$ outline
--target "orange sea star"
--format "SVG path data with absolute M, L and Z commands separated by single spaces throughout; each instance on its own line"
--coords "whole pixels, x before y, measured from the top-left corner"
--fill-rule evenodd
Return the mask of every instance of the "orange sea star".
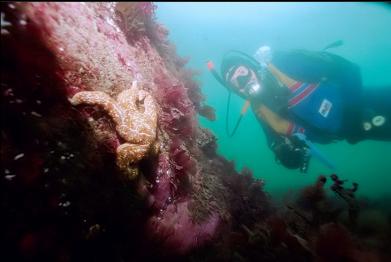
M 129 178 L 133 178 L 138 174 L 132 165 L 141 160 L 146 154 L 156 139 L 157 121 L 157 106 L 155 101 L 149 93 L 143 90 L 137 89 L 137 82 L 133 81 L 132 87 L 121 92 L 115 100 L 105 93 L 100 91 L 82 91 L 74 95 L 70 100 L 72 105 L 77 105 L 84 104 L 100 106 L 111 117 L 115 124 L 116 131 L 126 142 L 117 147 L 116 152 L 116 162 L 121 171 L 125 172 Z

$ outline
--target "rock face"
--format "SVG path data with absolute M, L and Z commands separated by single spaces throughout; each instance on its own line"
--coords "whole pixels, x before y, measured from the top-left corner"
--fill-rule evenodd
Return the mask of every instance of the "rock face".
M 184 68 L 187 60 L 176 55 L 174 46 L 167 41 L 168 30 L 154 21 L 154 4 L 148 3 L 2 3 L 1 91 L 2 95 L 2 144 L 1 155 L 6 182 L 4 209 L 14 210 L 7 218 L 11 227 L 6 234 L 15 244 L 9 248 L 21 256 L 57 258 L 63 256 L 75 256 L 77 249 L 72 242 L 82 242 L 87 251 L 90 242 L 108 238 L 114 244 L 106 246 L 106 250 L 116 249 L 115 244 L 132 251 L 120 253 L 135 257 L 146 257 L 156 255 L 184 255 L 195 249 L 209 244 L 231 226 L 237 212 L 230 201 L 237 198 L 231 187 L 233 182 L 222 178 L 242 180 L 242 176 L 236 173 L 234 166 L 215 154 L 216 144 L 213 135 L 199 127 L 195 117 L 197 113 L 207 112 L 207 116 L 213 119 L 213 110 L 204 104 L 198 85 L 192 78 L 193 72 Z M 256 193 L 265 201 L 260 210 L 266 214 L 270 208 L 260 184 L 254 184 Z M 241 191 L 246 192 L 254 181 L 249 173 Z M 63 233 L 69 240 L 58 241 Z M 50 247 L 55 251 L 44 252 L 45 247 Z

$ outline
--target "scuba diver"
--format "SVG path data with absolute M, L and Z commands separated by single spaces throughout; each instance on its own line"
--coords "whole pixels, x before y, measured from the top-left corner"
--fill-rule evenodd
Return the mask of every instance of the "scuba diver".
M 337 41 L 321 51 L 293 50 L 289 51 L 273 51 L 267 46 L 261 46 L 253 57 L 239 51 L 229 51 L 224 57 L 221 64 L 221 76 L 217 73 L 212 62 L 207 63 L 208 68 L 221 85 L 227 88 L 228 94 L 226 129 L 228 136 L 232 136 L 236 131 L 246 110 L 250 106 L 266 135 L 268 147 L 274 152 L 277 161 L 289 169 L 300 169 L 302 173 L 307 171 L 309 161 L 311 156 L 315 157 L 331 169 L 335 169 L 334 165 L 323 155 L 316 148 L 313 143 L 327 144 L 339 140 L 345 140 L 352 144 L 368 139 L 387 141 L 391 140 L 391 87 L 362 88 L 360 68 L 358 66 L 344 58 L 326 51 L 326 49 L 342 44 Z M 229 101 L 233 92 L 246 100 L 241 113 L 232 132 L 228 129 Z

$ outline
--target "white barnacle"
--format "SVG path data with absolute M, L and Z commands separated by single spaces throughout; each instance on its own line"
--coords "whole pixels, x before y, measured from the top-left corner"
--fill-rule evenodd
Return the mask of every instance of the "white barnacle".
M 7 35 L 11 33 L 6 29 L 1 28 L 1 35 Z
M 6 175 L 5 178 L 6 180 L 10 181 L 17 175 Z
M 4 16 L 6 15 L 2 12 L 1 13 L 1 28 L 13 25 L 8 21 L 4 20 Z
M 32 110 L 31 115 L 38 117 L 42 117 L 42 115 L 34 111 L 33 112 Z
M 24 153 L 21 153 L 17 155 L 14 157 L 14 160 L 17 160 L 23 157 L 24 157 Z

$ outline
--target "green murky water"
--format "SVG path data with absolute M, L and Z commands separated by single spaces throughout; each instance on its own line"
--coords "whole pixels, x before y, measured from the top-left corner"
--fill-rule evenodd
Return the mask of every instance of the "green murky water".
M 390 32 L 391 20 L 391 5 L 368 3 L 157 3 L 157 19 L 170 29 L 169 39 L 176 44 L 179 55 L 192 57 L 188 67 L 201 71 L 197 78 L 206 97 L 206 102 L 216 109 L 217 120 L 213 123 L 202 117 L 199 118 L 201 125 L 210 129 L 218 138 L 218 152 L 230 160 L 234 160 L 239 171 L 245 166 L 253 170 L 255 176 L 265 179 L 267 191 L 277 196 L 293 188 L 312 183 L 318 174 L 330 174 L 329 170 L 313 159 L 307 174 L 302 174 L 296 170 L 288 170 L 275 162 L 273 153 L 267 147 L 264 133 L 252 112 L 247 113 L 234 137 L 229 139 L 225 132 L 225 116 L 227 92 L 212 76 L 207 70 L 205 62 L 211 58 L 219 68 L 221 57 L 231 48 L 253 54 L 259 46 L 267 44 L 276 50 L 281 49 L 301 48 L 318 51 L 328 44 L 339 39 L 344 40 L 344 45 L 330 50 L 330 52 L 340 55 L 360 65 L 364 86 L 385 85 L 391 86 L 391 36 Z M 337 167 L 337 172 L 342 178 L 358 182 L 360 186 L 358 194 L 372 198 L 382 197 L 391 192 L 391 142 L 366 141 L 353 145 L 341 142 L 317 147 L 334 161 Z M 243 100 L 235 95 L 231 102 L 230 122 L 232 126 L 236 120 L 243 104 Z

